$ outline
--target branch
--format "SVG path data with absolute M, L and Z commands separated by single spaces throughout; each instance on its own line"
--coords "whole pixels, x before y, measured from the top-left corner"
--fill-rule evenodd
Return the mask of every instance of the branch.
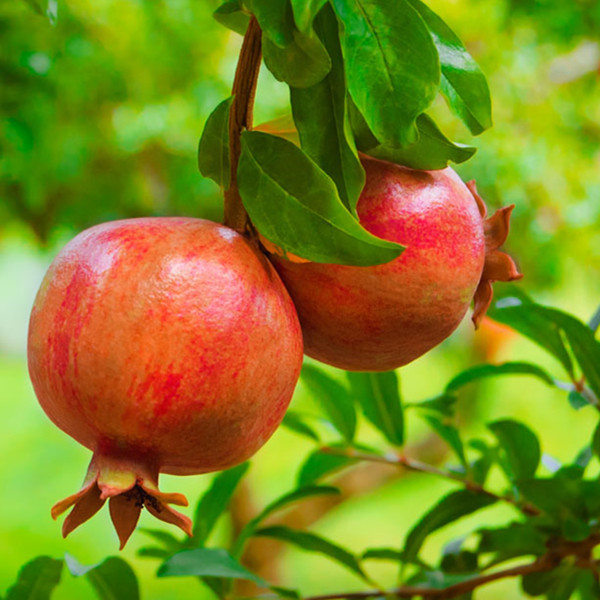
M 229 141 L 231 169 L 230 187 L 224 193 L 224 224 L 244 234 L 248 229 L 250 224 L 249 218 L 242 203 L 237 186 L 237 168 L 241 151 L 240 134 L 245 129 L 251 129 L 252 125 L 253 108 L 262 55 L 261 42 L 261 30 L 255 17 L 252 17 L 248 26 L 241 49 L 235 75 L 232 93 L 234 97 L 230 112 Z
M 385 455 L 370 454 L 350 449 L 341 449 L 329 447 L 323 447 L 320 451 L 330 454 L 345 456 L 371 462 L 383 463 L 405 468 L 413 471 L 427 473 L 458 482 L 465 486 L 469 490 L 482 494 L 494 499 L 511 504 L 527 515 L 532 516 L 540 515 L 540 511 L 533 505 L 517 501 L 513 496 L 507 495 L 500 495 L 488 490 L 481 485 L 468 480 L 459 475 L 410 458 L 404 455 Z

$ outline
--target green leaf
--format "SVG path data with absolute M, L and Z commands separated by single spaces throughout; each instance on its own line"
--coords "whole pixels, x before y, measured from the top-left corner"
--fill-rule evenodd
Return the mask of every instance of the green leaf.
M 364 552 L 362 556 L 362 560 L 383 560 L 395 562 L 402 562 L 403 558 L 403 552 L 390 548 L 371 548 Z
M 346 88 L 343 61 L 339 44 L 337 21 L 330 8 L 326 7 L 315 22 L 315 28 L 331 58 L 332 65 L 329 74 L 317 84 L 305 89 L 290 88 L 290 96 L 294 119 L 300 137 L 302 148 L 335 182 L 341 200 L 351 212 L 355 212 L 356 203 L 365 181 L 365 175 L 357 153 L 352 134 L 346 104 Z
M 50 599 L 54 589 L 59 584 L 63 565 L 63 561 L 46 556 L 39 556 L 24 565 L 20 570 L 16 583 L 7 590 L 7 594 L 4 600 L 46 600 Z
M 304 33 L 309 32 L 315 18 L 323 6 L 326 4 L 327 0 L 291 0 L 291 2 L 294 18 L 297 28 Z
M 427 25 L 430 31 L 439 54 L 442 75 L 441 84 L 441 89 L 448 102 L 450 107 L 463 121 L 474 135 L 478 135 L 486 129 L 492 126 L 491 101 L 489 89 L 485 76 L 458 37 L 439 16 L 419 0 L 408 0 L 419 13 Z
M 385 436 L 388 441 L 397 446 L 402 446 L 404 442 L 404 420 L 397 375 L 393 370 L 386 372 L 348 372 L 347 375 L 353 394 L 360 404 L 367 419 Z
M 141 528 L 140 531 L 145 534 L 154 539 L 163 545 L 166 549 L 171 550 L 175 550 L 179 548 L 181 544 L 180 540 L 175 536 L 169 532 L 163 530 L 149 529 L 145 528 Z
M 579 575 L 578 570 L 568 564 L 563 564 L 550 571 L 545 572 L 525 574 L 522 578 L 521 583 L 523 590 L 528 594 L 532 596 L 546 595 L 547 600 L 569 600 L 576 589 Z
M 268 505 L 255 517 L 245 525 L 235 542 L 232 552 L 234 556 L 240 556 L 247 539 L 252 536 L 262 521 L 268 516 L 301 500 L 312 497 L 326 495 L 339 494 L 340 492 L 338 488 L 331 486 L 320 486 L 315 485 L 309 486 L 301 487 L 280 497 Z
M 293 411 L 288 410 L 283 418 L 282 425 L 290 430 L 300 434 L 313 440 L 319 443 L 320 438 L 313 428 L 307 425 L 301 414 Z
M 46 16 L 49 20 L 52 25 L 55 25 L 57 21 L 58 5 L 57 0 L 25 0 L 26 4 L 28 4 L 34 11 L 40 15 Z
M 512 522 L 510 526 L 493 529 L 479 529 L 480 541 L 477 549 L 478 553 L 490 553 L 494 555 L 488 566 L 494 565 L 516 557 L 528 555 L 542 556 L 546 551 L 546 539 L 540 530 L 527 523 L 518 523 Z
M 227 508 L 238 485 L 241 480 L 247 472 L 250 464 L 246 462 L 218 474 L 214 479 L 211 486 L 203 496 L 196 507 L 194 522 L 193 536 L 189 543 L 195 546 L 204 546 L 218 519 Z
M 213 577 L 219 577 L 227 579 L 239 579 L 251 581 L 263 587 L 267 587 L 266 582 L 256 575 L 245 568 L 224 549 L 206 548 L 197 548 L 199 549 L 186 550 L 176 554 L 163 563 L 157 573 L 158 577 L 206 576 Z
M 456 395 L 444 393 L 434 397 L 417 403 L 412 403 L 404 404 L 405 408 L 416 408 L 422 410 L 432 411 L 446 417 L 452 417 L 455 412 L 455 405 L 458 399 Z
M 436 96 L 440 80 L 440 68 L 438 54 L 426 24 L 407 0 L 397 0 L 393 2 L 382 2 L 375 0 L 333 0 L 333 6 L 342 25 L 341 40 L 345 62 L 349 91 L 355 103 L 378 140 L 385 144 L 400 148 L 415 142 L 417 138 L 416 118 L 426 109 Z
M 72 556 L 65 554 L 65 561 L 71 574 L 76 577 L 85 576 L 95 589 L 98 596 L 101 600 L 138 600 L 140 596 L 138 581 L 133 570 L 126 561 L 118 557 L 108 557 L 99 564 L 88 566 L 82 565 Z
M 468 471 L 469 471 L 471 480 L 475 483 L 482 485 L 484 484 L 491 468 L 496 461 L 497 457 L 497 453 L 495 448 L 490 448 L 485 441 L 478 439 L 469 440 L 468 445 L 478 452 L 479 456 L 470 463 Z
M 252 14 L 256 17 L 261 29 L 273 43 L 282 48 L 293 42 L 294 36 L 294 23 L 291 5 L 288 0 L 245 0 L 244 3 Z
M 464 450 L 464 446 L 457 428 L 451 424 L 433 416 L 424 417 L 428 423 L 434 430 L 451 448 L 455 453 L 464 467 L 468 469 L 468 466 Z
M 298 475 L 297 482 L 299 486 L 304 486 L 312 484 L 324 476 L 340 470 L 357 462 L 357 460 L 349 457 L 326 453 L 320 451 L 316 451 L 308 456 L 307 460 L 303 464 L 300 469 Z
M 405 541 L 404 547 L 405 561 L 414 562 L 426 538 L 433 532 L 461 518 L 493 504 L 496 500 L 490 497 L 467 490 L 460 490 L 451 493 L 443 498 L 429 511 L 425 514 L 409 533 Z
M 449 162 L 460 163 L 465 162 L 477 152 L 475 147 L 454 142 L 445 136 L 431 117 L 424 113 L 417 118 L 418 140 L 411 145 L 403 149 L 399 149 L 389 145 L 383 144 L 364 150 L 369 155 L 384 160 L 416 169 L 429 170 L 442 169 L 447 167 Z
M 198 153 L 198 167 L 201 174 L 205 177 L 213 179 L 217 184 L 226 189 L 230 186 L 229 125 L 229 118 L 231 105 L 233 101 L 233 96 L 221 102 L 208 118 L 199 142 Z
M 305 34 L 295 30 L 292 41 L 282 48 L 270 40 L 267 36 L 263 36 L 263 57 L 266 65 L 276 79 L 298 88 L 306 88 L 314 85 L 321 81 L 331 69 L 331 60 L 325 48 L 319 39 L 313 34 Z
M 509 419 L 499 420 L 489 424 L 488 427 L 497 439 L 506 455 L 509 471 L 509 477 L 513 480 L 533 477 L 538 467 L 541 456 L 541 451 L 539 441 L 535 433 L 522 423 Z
M 592 439 L 592 449 L 595 455 L 600 458 L 600 422 L 599 422 L 594 431 Z
M 455 377 L 446 385 L 446 392 L 454 391 L 467 384 L 484 378 L 493 377 L 504 375 L 529 375 L 537 377 L 541 380 L 549 385 L 553 385 L 555 380 L 545 371 L 536 365 L 524 362 L 506 362 L 498 365 L 488 364 L 483 364 L 472 367 L 466 370 Z
M 511 327 L 543 348 L 559 360 L 569 375 L 574 376 L 572 361 L 568 353 L 560 333 L 560 328 L 543 314 L 536 311 L 532 307 L 537 306 L 533 302 L 527 301 L 522 297 L 507 296 L 498 300 L 487 313 L 491 318 Z
M 300 531 L 281 526 L 273 526 L 259 529 L 253 534 L 256 536 L 273 538 L 290 543 L 302 549 L 313 552 L 325 555 L 351 570 L 365 580 L 366 576 L 359 563 L 358 559 L 352 554 L 343 548 L 313 533 L 304 531 Z
M 356 414 L 353 400 L 345 386 L 330 376 L 324 371 L 312 365 L 306 364 L 302 368 L 301 378 L 324 411 L 331 423 L 347 442 L 352 442 L 356 429 Z
M 334 183 L 311 159 L 292 143 L 282 138 L 259 132 L 253 131 L 242 133 L 242 150 L 238 171 L 238 187 L 245 206 L 254 224 L 265 237 L 284 250 L 316 262 L 351 264 L 365 266 L 387 262 L 397 257 L 403 249 L 400 245 L 380 239 L 364 230 L 340 200 Z
M 244 11 L 242 4 L 240 0 L 227 0 L 213 12 L 213 18 L 223 25 L 241 35 L 244 35 L 247 29 L 251 15 Z

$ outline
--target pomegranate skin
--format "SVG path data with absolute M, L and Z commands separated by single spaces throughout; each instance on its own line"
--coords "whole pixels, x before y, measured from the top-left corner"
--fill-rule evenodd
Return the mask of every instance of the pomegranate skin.
M 359 267 L 291 261 L 275 256 L 273 261 L 296 306 L 302 327 L 306 354 L 318 360 L 346 370 L 363 371 L 385 371 L 407 364 L 437 345 L 452 333 L 464 317 L 481 279 L 486 257 L 485 215 L 473 193 L 451 168 L 438 171 L 418 171 L 364 156 L 362 161 L 366 171 L 366 183 L 357 205 L 358 216 L 363 227 L 378 237 L 404 244 L 406 248 L 402 255 L 387 264 L 367 267 Z
M 41 285 L 31 315 L 28 344 L 29 371 L 38 400 L 50 419 L 61 429 L 95 453 L 82 491 L 54 506 L 53 517 L 76 504 L 63 529 L 64 535 L 92 515 L 108 497 L 114 500 L 110 510 L 123 546 L 134 527 L 142 503 L 161 519 L 177 524 L 189 533 L 190 520 L 167 507 L 165 503 L 186 504 L 185 497 L 157 492 L 158 473 L 192 474 L 224 469 L 248 459 L 266 442 L 281 421 L 295 388 L 302 362 L 302 335 L 294 306 L 272 265 L 249 241 L 228 227 L 204 220 L 188 218 L 142 218 L 101 224 L 81 233 L 58 254 Z

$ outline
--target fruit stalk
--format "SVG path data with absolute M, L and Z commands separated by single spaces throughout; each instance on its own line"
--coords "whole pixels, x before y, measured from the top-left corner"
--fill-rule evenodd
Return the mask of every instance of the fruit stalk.
M 240 136 L 242 131 L 251 129 L 255 95 L 262 56 L 261 37 L 262 33 L 256 18 L 252 17 L 248 26 L 241 49 L 233 84 L 232 93 L 234 97 L 230 111 L 229 134 L 230 164 L 230 184 L 224 195 L 224 224 L 243 234 L 247 232 L 250 226 L 250 220 L 241 200 L 237 184 L 237 170 L 241 149 Z

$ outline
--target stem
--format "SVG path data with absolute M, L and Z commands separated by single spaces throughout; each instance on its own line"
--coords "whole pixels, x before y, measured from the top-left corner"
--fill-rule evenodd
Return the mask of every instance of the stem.
M 237 183 L 237 170 L 241 149 L 240 136 L 243 130 L 251 130 L 252 124 L 253 108 L 262 55 L 261 42 L 261 30 L 256 18 L 252 17 L 248 26 L 243 42 L 236 70 L 232 92 L 234 96 L 230 112 L 229 137 L 231 179 L 229 188 L 224 193 L 224 223 L 242 234 L 250 228 L 250 221 L 239 194 Z
M 456 474 L 410 458 L 404 455 L 385 455 L 387 456 L 359 452 L 352 449 L 342 449 L 327 447 L 323 447 L 320 451 L 330 454 L 334 454 L 367 461 L 389 464 L 393 466 L 402 467 L 413 471 L 427 473 L 458 482 L 464 485 L 467 489 L 510 504 L 517 508 L 526 515 L 533 516 L 539 515 L 540 511 L 534 505 L 520 503 L 513 497 L 509 495 L 500 495 L 488 490 L 481 485 L 468 480 Z

